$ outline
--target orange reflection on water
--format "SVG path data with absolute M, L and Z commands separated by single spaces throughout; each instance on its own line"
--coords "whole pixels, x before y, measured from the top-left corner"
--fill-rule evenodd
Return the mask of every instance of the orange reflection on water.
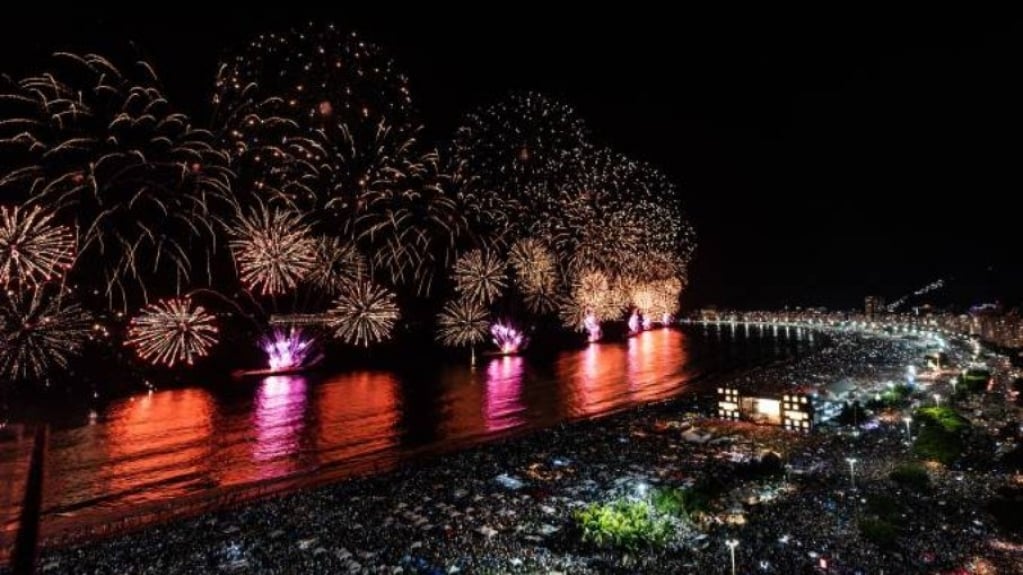
M 357 372 L 333 377 L 315 388 L 316 400 L 315 456 L 320 463 L 363 458 L 377 452 L 394 447 L 398 442 L 398 431 L 397 427 L 400 411 L 400 384 L 394 375 L 384 372 Z
M 592 415 L 608 408 L 622 392 L 626 381 L 624 372 L 625 354 L 623 347 L 616 344 L 590 344 L 582 353 L 567 355 L 557 362 L 557 376 L 569 382 L 569 400 L 568 411 L 572 416 Z
M 96 437 L 97 443 L 76 446 L 80 457 L 92 457 L 94 448 L 105 451 L 105 461 L 96 467 L 103 478 L 100 482 L 103 492 L 130 493 L 127 502 L 141 502 L 150 500 L 150 493 L 140 487 L 158 485 L 163 486 L 163 496 L 186 493 L 194 482 L 202 482 L 210 471 L 210 456 L 214 449 L 213 442 L 215 404 L 211 396 L 205 389 L 191 388 L 187 389 L 162 391 L 128 399 L 113 405 L 106 413 L 105 438 Z
M 683 365 L 686 360 L 684 346 L 680 345 L 680 334 L 669 329 L 657 329 L 641 333 L 629 339 L 629 386 L 631 399 L 636 402 L 646 402 L 661 399 L 673 395 L 677 387 L 681 374 L 676 377 L 665 377 Z
M 67 510 L 82 518 L 110 510 L 126 512 L 141 503 L 173 500 L 182 496 L 293 475 L 326 478 L 387 468 L 404 457 L 456 448 L 511 429 L 546 426 L 571 418 L 606 413 L 636 403 L 675 395 L 686 383 L 687 343 L 681 331 L 662 329 L 642 333 L 624 342 L 610 342 L 560 354 L 553 365 L 516 357 L 493 358 L 474 370 L 463 365 L 419 373 L 358 372 L 342 374 L 317 382 L 299 377 L 275 377 L 236 383 L 237 387 L 214 396 L 201 387 L 164 391 L 112 403 L 92 424 L 56 430 L 50 436 L 45 491 L 48 520 Z
M 443 396 L 442 415 L 439 426 L 439 432 L 441 437 L 463 437 L 473 435 L 486 428 L 486 419 L 485 410 L 481 407 L 485 401 L 484 396 L 486 392 L 487 370 L 474 368 L 468 370 L 462 367 L 452 368 L 443 369 L 440 375 Z
M 499 431 L 521 425 L 525 422 L 523 405 L 520 400 L 524 367 L 523 358 L 518 356 L 505 356 L 491 360 L 486 371 L 486 390 L 483 409 L 486 431 Z
M 587 416 L 622 407 L 631 403 L 660 399 L 676 393 L 682 376 L 670 377 L 686 360 L 682 333 L 668 329 L 659 329 L 639 333 L 624 343 L 591 344 L 580 353 L 565 354 L 557 361 L 556 370 L 557 377 L 568 383 L 567 412 L 572 416 Z

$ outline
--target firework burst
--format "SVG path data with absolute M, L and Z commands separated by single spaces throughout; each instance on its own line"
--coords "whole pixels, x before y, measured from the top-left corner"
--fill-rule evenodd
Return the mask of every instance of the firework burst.
M 488 304 L 500 296 L 506 286 L 505 269 L 505 262 L 488 251 L 476 249 L 463 255 L 455 262 L 453 273 L 457 291 L 464 297 L 482 304 Z
M 679 304 L 679 297 L 683 289 L 682 282 L 677 278 L 667 278 L 654 283 L 653 295 L 654 294 L 651 310 L 652 315 L 656 316 L 660 316 L 662 322 L 667 324 L 678 310 Z
M 649 281 L 672 277 L 684 279 L 694 246 L 694 234 L 683 213 L 676 189 L 663 175 L 649 166 L 604 149 L 587 151 L 574 157 L 567 177 L 529 184 L 522 189 L 513 219 L 519 223 L 522 235 L 547 239 L 563 267 L 576 274 L 585 269 L 600 269 L 612 278 L 618 277 Z
M 218 333 L 215 317 L 201 306 L 195 306 L 189 297 L 169 299 L 146 306 L 139 315 L 131 320 L 125 345 L 132 347 L 140 358 L 152 364 L 172 367 L 180 363 L 191 366 L 196 359 L 205 357 L 218 340 Z
M 447 302 L 438 317 L 438 339 L 442 344 L 450 346 L 458 346 L 473 345 L 481 342 L 485 339 L 489 326 L 489 314 L 485 306 L 475 301 L 462 298 Z
M 67 292 L 41 286 L 36 288 L 7 293 L 0 297 L 0 376 L 11 381 L 34 380 L 42 379 L 57 371 L 66 369 L 71 359 L 81 353 L 94 328 L 91 316 L 77 305 L 66 300 Z
M 468 225 L 457 202 L 445 192 L 443 178 L 439 173 L 437 154 L 426 154 L 417 163 L 406 160 L 400 168 L 389 170 L 391 177 L 389 184 L 362 194 L 354 214 L 352 227 L 366 252 L 374 254 L 373 268 L 388 274 L 394 284 L 414 284 L 419 294 L 428 295 L 436 272 L 449 266 L 453 257 L 456 241 Z
M 519 226 L 515 219 L 522 206 L 521 192 L 528 185 L 538 182 L 547 182 L 560 176 L 574 155 L 589 147 L 587 131 L 583 123 L 569 106 L 536 93 L 515 93 L 498 103 L 469 114 L 455 135 L 452 173 L 460 193 L 474 220 L 492 234 L 502 235 Z
M 0 284 L 7 286 L 14 284 L 21 286 L 30 286 L 61 277 L 72 264 L 74 255 L 74 236 L 66 227 L 52 224 L 53 216 L 36 207 L 26 209 L 2 206 L 0 210 Z
M 305 277 L 306 281 L 318 289 L 330 295 L 336 294 L 346 286 L 359 281 L 366 277 L 369 269 L 366 259 L 353 244 L 345 242 L 335 237 L 323 236 L 316 239 L 315 264 Z
M 346 287 L 338 297 L 329 313 L 329 322 L 338 338 L 348 343 L 365 346 L 388 339 L 399 316 L 399 311 L 393 292 L 364 280 Z
M 251 290 L 266 295 L 278 295 L 291 290 L 317 267 L 317 242 L 300 214 L 292 210 L 277 208 L 268 208 L 261 203 L 256 209 L 238 218 L 229 231 L 232 237 L 230 244 L 238 269 L 241 281 Z
M 587 269 L 577 275 L 568 295 L 561 303 L 559 315 L 563 324 L 570 329 L 592 331 L 591 326 L 595 321 L 599 327 L 599 322 L 617 319 L 621 314 L 624 303 L 622 296 L 623 290 L 618 282 L 609 280 L 606 274 L 599 270 Z
M 516 284 L 529 311 L 538 314 L 546 314 L 557 310 L 557 263 L 554 255 L 542 241 L 532 238 L 515 241 L 509 253 L 509 264 L 514 273 Z
M 523 300 L 528 310 L 535 314 L 547 314 L 555 312 L 559 309 L 558 295 L 555 290 L 555 286 L 552 284 L 536 291 L 528 292 L 523 295 Z
M 228 155 L 213 144 L 212 134 L 192 128 L 191 119 L 170 109 L 151 66 L 144 62 L 123 71 L 101 56 L 57 54 L 52 69 L 43 74 L 7 84 L 0 95 L 10 115 L 0 120 L 0 143 L 5 144 L 10 170 L 0 178 L 0 188 L 11 196 L 45 207 L 61 224 L 73 224 L 80 232 L 78 262 L 89 262 L 72 270 L 74 280 L 101 282 L 111 305 L 123 307 L 149 300 L 151 289 L 176 292 L 199 278 L 195 271 L 204 271 L 203 281 L 211 281 L 209 263 L 216 237 L 213 213 L 233 203 Z
M 243 182 L 263 199 L 286 202 L 306 213 L 314 213 L 328 231 L 342 231 L 357 240 L 363 252 L 371 255 L 373 267 L 389 275 L 394 284 L 414 284 L 420 293 L 428 293 L 436 268 L 447 264 L 455 239 L 465 226 L 461 211 L 445 192 L 436 153 L 425 149 L 415 140 L 418 130 L 407 78 L 381 48 L 334 26 L 311 23 L 283 34 L 262 34 L 222 62 L 215 87 L 216 120 L 226 144 L 240 165 Z
M 554 255 L 543 242 L 533 238 L 527 238 L 516 241 L 509 252 L 509 264 L 514 272 L 518 287 L 524 293 L 547 291 L 553 288 L 556 283 L 556 263 Z

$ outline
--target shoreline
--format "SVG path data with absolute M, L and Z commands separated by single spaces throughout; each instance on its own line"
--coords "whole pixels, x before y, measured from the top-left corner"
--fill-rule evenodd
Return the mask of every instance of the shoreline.
M 78 525 L 69 517 L 66 525 L 54 525 L 52 520 L 43 523 L 41 549 L 52 550 L 91 544 L 171 523 L 185 521 L 206 514 L 230 511 L 304 491 L 320 489 L 345 483 L 376 479 L 385 480 L 390 476 L 413 472 L 437 463 L 446 458 L 513 442 L 533 440 L 554 430 L 590 423 L 595 423 L 649 409 L 662 409 L 686 403 L 695 404 L 707 390 L 695 389 L 673 398 L 621 408 L 590 417 L 571 419 L 554 426 L 537 429 L 510 430 L 499 436 L 480 442 L 469 440 L 454 444 L 440 452 L 425 449 L 400 463 L 380 465 L 376 462 L 350 460 L 340 464 L 253 484 L 223 487 L 215 496 L 201 493 L 172 500 L 145 504 L 146 510 L 129 514 L 112 511 L 108 515 L 94 517 L 87 525 Z M 757 366 L 711 377 L 698 376 L 689 382 L 704 387 L 757 370 L 764 366 Z M 350 467 L 358 468 L 353 472 Z
M 519 441 L 532 441 L 549 433 L 553 430 L 590 424 L 644 410 L 669 408 L 673 406 L 694 405 L 706 400 L 709 390 L 721 382 L 740 378 L 764 368 L 793 361 L 795 357 L 784 359 L 768 359 L 755 365 L 733 368 L 726 372 L 700 373 L 686 381 L 686 391 L 678 396 L 641 405 L 627 405 L 593 417 L 578 417 L 553 426 L 537 429 L 510 430 L 501 436 L 483 441 L 468 440 L 447 446 L 442 452 L 425 448 L 423 453 L 411 455 L 413 459 L 392 463 L 348 461 L 343 464 L 308 471 L 299 475 L 280 478 L 258 483 L 220 488 L 216 494 L 200 493 L 171 500 L 145 504 L 144 509 L 126 513 L 112 511 L 89 517 L 86 523 L 72 515 L 64 516 L 51 515 L 43 521 L 40 547 L 46 552 L 57 551 L 70 547 L 102 543 L 106 539 L 128 536 L 134 533 L 188 520 L 208 514 L 235 510 L 250 505 L 256 505 L 292 494 L 346 483 L 359 482 L 411 472 L 465 452 L 472 452 Z M 827 346 L 825 338 L 811 353 L 816 353 Z
M 312 485 L 158 524 L 148 524 L 107 538 L 42 550 L 43 573 L 183 573 L 215 571 L 245 573 L 664 573 L 720 571 L 724 539 L 740 540 L 742 570 L 775 573 L 814 572 L 819 558 L 836 571 L 927 573 L 964 569 L 981 561 L 1003 573 L 1019 573 L 1023 538 L 1000 533 L 987 505 L 1013 480 L 992 461 L 979 467 L 925 465 L 932 487 L 922 492 L 907 491 L 891 477 L 894 470 L 916 460 L 905 438 L 906 429 L 897 413 L 882 413 L 868 425 L 826 427 L 809 435 L 743 422 L 725 422 L 691 410 L 695 398 L 725 381 L 754 388 L 805 385 L 852 379 L 865 394 L 904 374 L 908 362 L 920 359 L 920 344 L 899 337 L 837 332 L 834 339 L 791 362 L 772 361 L 699 380 L 691 393 L 593 418 L 581 419 L 538 430 L 526 430 L 472 447 L 410 462 L 385 473 Z M 674 489 L 710 481 L 716 490 L 711 505 L 664 548 L 610 549 L 583 542 L 573 516 L 586 506 L 656 488 Z M 880 500 L 904 506 L 896 554 L 865 536 L 861 519 Z M 773 452 L 786 463 L 784 477 L 777 471 L 764 474 L 764 454 Z M 976 399 L 999 404 L 1005 400 L 989 393 Z M 850 456 L 858 461 L 851 477 Z
M 889 473 L 911 457 L 901 421 L 883 417 L 854 435 L 839 428 L 807 434 L 707 418 L 683 409 L 684 399 L 673 399 L 598 418 L 573 422 L 451 453 L 381 475 L 305 489 L 227 510 L 221 510 L 78 546 L 43 550 L 43 572 L 94 573 L 178 573 L 220 571 L 244 573 L 637 573 L 717 572 L 721 568 L 723 539 L 739 539 L 743 571 L 756 570 L 758 560 L 780 574 L 815 570 L 818 557 L 827 560 L 833 569 L 926 573 L 958 568 L 981 559 L 997 566 L 999 573 L 1018 573 L 1015 555 L 1023 543 L 997 533 L 993 519 L 979 504 L 1012 479 L 994 471 L 928 467 L 932 488 L 927 494 L 902 492 Z M 572 517 L 581 507 L 632 492 L 636 485 L 675 487 L 709 479 L 717 483 L 721 494 L 678 545 L 635 552 L 598 548 L 581 542 Z M 850 334 L 790 365 L 761 367 L 728 377 L 779 383 L 813 370 L 819 377 L 867 379 L 880 383 L 905 369 L 907 359 L 916 357 L 916 350 L 898 339 Z M 862 502 L 897 494 L 911 504 L 895 556 L 865 539 L 853 519 L 865 513 Z M 781 454 L 794 470 L 784 476 L 750 474 L 750 462 L 769 450 Z M 695 425 L 714 439 L 694 441 L 685 435 Z M 847 457 L 852 454 L 860 459 L 851 483 Z M 883 357 L 882 364 L 855 361 L 863 357 Z M 941 526 L 949 524 L 959 535 L 950 538 Z
M 341 482 L 361 480 L 370 477 L 389 474 L 404 468 L 416 469 L 436 458 L 442 458 L 466 450 L 474 450 L 491 443 L 502 443 L 545 433 L 552 427 L 538 428 L 509 429 L 498 436 L 482 438 L 466 438 L 449 443 L 440 450 L 433 447 L 423 447 L 419 453 L 402 454 L 412 459 L 382 461 L 372 454 L 353 460 L 329 464 L 292 475 L 254 483 L 220 487 L 167 500 L 150 502 L 132 507 L 130 513 L 118 508 L 90 513 L 93 509 L 85 508 L 85 514 L 73 509 L 49 513 L 43 520 L 40 546 L 49 549 L 92 543 L 173 522 L 185 520 L 199 515 L 233 509 L 304 490 L 313 489 Z M 781 364 L 786 364 L 798 358 L 798 353 L 785 358 L 767 357 L 754 361 L 751 365 L 737 366 L 724 370 L 697 371 L 694 375 L 680 374 L 685 389 L 680 395 L 655 401 L 651 404 L 695 405 L 707 397 L 717 383 L 728 380 L 737 380 L 758 370 Z M 617 415 L 645 407 L 632 404 L 620 406 L 595 416 L 579 416 L 555 426 L 571 425 Z M 817 346 L 802 356 L 818 352 L 827 347 L 828 339 L 822 337 Z

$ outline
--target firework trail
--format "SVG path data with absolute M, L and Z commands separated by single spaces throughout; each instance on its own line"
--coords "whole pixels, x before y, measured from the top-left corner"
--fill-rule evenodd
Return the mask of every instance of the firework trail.
M 395 285 L 414 285 L 419 293 L 428 293 L 436 268 L 448 265 L 456 239 L 465 227 L 461 209 L 446 192 L 437 154 L 422 147 L 415 138 L 419 128 L 406 77 L 382 49 L 334 26 L 311 23 L 282 34 L 262 34 L 222 62 L 215 87 L 216 122 L 225 144 L 240 166 L 244 188 L 255 190 L 261 200 L 285 203 L 317 217 L 324 229 L 356 240 L 363 253 L 371 254 L 373 267 L 387 274 Z
M 142 61 L 124 71 L 99 55 L 56 54 L 52 69 L 39 75 L 0 85 L 0 99 L 7 103 L 8 115 L 0 119 L 0 144 L 7 153 L 9 170 L 0 179 L 0 189 L 11 196 L 45 208 L 58 223 L 79 229 L 79 265 L 72 270 L 73 279 L 102 283 L 110 305 L 124 309 L 133 303 L 148 301 L 151 289 L 176 293 L 195 280 L 212 281 L 209 262 L 216 244 L 215 213 L 233 205 L 231 158 L 216 145 L 210 133 L 193 128 L 190 118 L 170 108 L 151 66 Z

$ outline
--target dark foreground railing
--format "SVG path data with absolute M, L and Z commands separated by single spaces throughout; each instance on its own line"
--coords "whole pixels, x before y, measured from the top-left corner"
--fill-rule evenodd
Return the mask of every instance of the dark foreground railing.
M 10 563 L 13 575 L 33 575 L 36 571 L 42 507 L 44 469 L 48 427 L 44 425 L 37 428 L 33 442 L 20 517 Z

